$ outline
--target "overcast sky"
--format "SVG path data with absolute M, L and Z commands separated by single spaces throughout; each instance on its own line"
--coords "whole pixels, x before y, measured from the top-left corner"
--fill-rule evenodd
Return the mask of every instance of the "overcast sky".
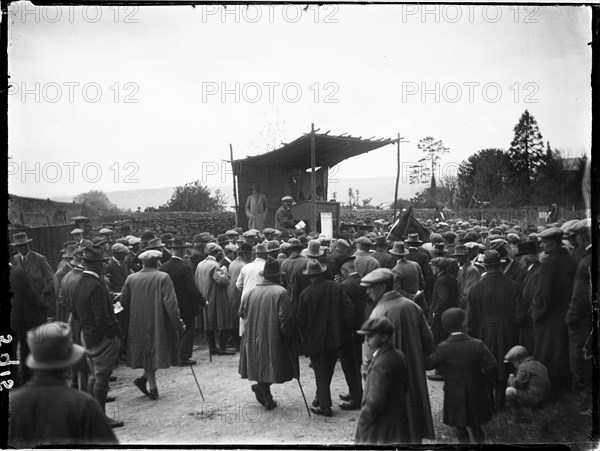
M 368 137 L 405 137 L 401 155 L 404 164 L 419 160 L 418 140 L 431 135 L 451 149 L 441 162 L 450 170 L 480 148 L 508 148 L 513 135 L 513 128 L 526 108 L 537 119 L 544 141 L 575 156 L 590 152 L 591 116 L 591 55 L 590 8 L 581 7 L 488 7 L 437 5 L 310 6 L 306 11 L 298 6 L 229 6 L 133 7 L 63 7 L 37 8 L 22 2 L 10 6 L 9 72 L 13 86 L 9 100 L 9 192 L 34 197 L 68 196 L 94 189 L 106 191 L 175 186 L 200 178 L 209 185 L 232 184 L 226 160 L 232 143 L 235 158 L 261 153 L 270 139 L 288 142 L 309 131 L 311 122 L 323 132 Z M 336 178 L 395 176 L 397 148 L 389 146 L 343 162 L 335 171 Z

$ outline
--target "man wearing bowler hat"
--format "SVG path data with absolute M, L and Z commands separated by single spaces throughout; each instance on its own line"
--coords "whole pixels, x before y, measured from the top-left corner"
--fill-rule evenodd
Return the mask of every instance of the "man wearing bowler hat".
M 474 338 L 482 340 L 492 353 L 497 362 L 502 362 L 504 356 L 509 349 L 516 345 L 517 333 L 517 326 L 523 322 L 526 312 L 522 310 L 521 293 L 521 286 L 515 282 L 507 278 L 502 269 L 506 262 L 502 260 L 498 252 L 494 250 L 487 250 L 484 255 L 483 263 L 486 268 L 486 274 L 471 289 L 468 296 L 466 325 L 468 334 Z M 510 369 L 506 365 L 498 364 L 493 390 L 495 407 L 499 411 L 503 409 L 505 404 L 505 390 Z
M 70 329 L 66 323 L 55 322 L 44 324 L 27 332 L 27 339 L 31 353 L 26 360 L 26 364 L 33 372 L 32 378 L 23 386 L 10 392 L 10 417 L 8 435 L 8 446 L 18 448 L 31 448 L 41 445 L 116 445 L 118 442 L 100 407 L 91 396 L 68 387 L 64 379 L 65 370 L 83 358 L 85 351 L 83 347 L 72 343 Z
M 54 274 L 45 256 L 31 250 L 29 243 L 33 240 L 27 236 L 26 232 L 18 232 L 13 235 L 13 241 L 10 245 L 18 252 L 13 258 L 13 266 L 24 270 L 27 274 L 34 291 L 46 304 L 49 316 L 54 316 L 55 310 L 55 302 L 53 298 L 54 290 Z
M 120 329 L 113 308 L 112 298 L 106 285 L 102 279 L 105 271 L 105 265 L 108 259 L 100 246 L 92 245 L 84 249 L 81 257 L 85 269 L 78 284 L 74 289 L 72 295 L 73 303 L 73 313 L 81 325 L 81 335 L 82 343 L 86 348 L 86 353 L 91 371 L 88 386 L 89 391 L 96 399 L 104 412 L 109 386 L 109 380 L 118 358 L 120 346 Z M 107 420 L 112 427 L 121 427 L 124 423 L 107 417 Z
M 243 379 L 258 381 L 250 387 L 255 394 L 258 402 L 268 410 L 272 409 L 277 406 L 270 389 L 270 385 L 283 383 L 299 377 L 299 367 L 298 356 L 294 343 L 296 331 L 291 303 L 286 290 L 280 283 L 282 273 L 279 263 L 275 260 L 270 260 L 265 263 L 264 268 L 259 274 L 263 279 L 249 294 L 247 303 L 243 305 L 241 314 L 246 324 L 240 348 L 239 373 Z
M 196 316 L 200 313 L 200 309 L 206 305 L 206 301 L 196 285 L 194 278 L 194 274 L 190 267 L 183 261 L 185 254 L 185 250 L 189 248 L 188 244 L 182 238 L 176 238 L 171 245 L 172 258 L 159 268 L 169 275 L 174 287 L 178 306 L 181 318 L 186 326 L 186 331 L 180 336 L 180 366 L 191 365 L 198 363 L 192 357 L 195 320 Z
M 571 297 L 577 266 L 577 261 L 562 244 L 563 233 L 561 229 L 552 227 L 542 231 L 539 235 L 543 252 L 545 256 L 541 263 L 538 287 L 532 303 L 532 308 L 534 327 L 534 342 L 533 357 L 547 367 L 554 395 L 558 397 L 570 388 L 570 374 L 568 358 L 569 352 L 569 340 L 565 318 Z
M 303 349 L 306 356 L 310 358 L 315 376 L 317 388 L 311 411 L 316 414 L 329 417 L 333 415 L 330 385 L 336 363 L 342 343 L 343 337 L 352 333 L 354 308 L 350 299 L 341 286 L 332 280 L 325 279 L 324 274 L 327 270 L 327 266 L 315 259 L 310 259 L 302 274 L 310 278 L 310 285 L 301 292 L 299 302 L 297 317 L 298 324 L 302 332 L 303 342 Z
M 532 350 L 534 346 L 532 309 L 533 298 L 538 287 L 540 270 L 541 265 L 538 255 L 539 250 L 537 241 L 526 241 L 518 243 L 517 253 L 515 254 L 515 258 L 520 260 L 527 272 L 522 285 L 522 291 L 521 300 L 523 304 L 522 310 L 526 312 L 525 319 L 519 328 L 519 338 L 518 343 L 527 348 Z
M 432 353 L 435 349 L 432 335 L 422 310 L 417 304 L 393 290 L 394 280 L 394 273 L 385 267 L 373 271 L 361 279 L 361 285 L 366 286 L 368 296 L 377 303 L 369 318 L 387 317 L 392 323 L 394 327 L 392 342 L 396 348 L 404 353 L 410 363 L 408 368 L 409 374 L 409 386 L 405 403 L 410 407 L 406 420 L 408 436 L 404 443 L 420 444 L 423 438 L 435 439 L 425 369 L 425 357 Z M 363 375 L 374 358 L 373 352 L 368 345 L 363 345 Z

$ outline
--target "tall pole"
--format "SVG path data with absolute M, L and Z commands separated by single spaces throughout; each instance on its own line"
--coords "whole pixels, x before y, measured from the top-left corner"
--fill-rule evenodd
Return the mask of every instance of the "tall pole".
M 238 201 L 237 197 L 236 180 L 234 164 L 233 155 L 232 144 L 230 144 L 230 160 L 232 168 L 233 180 L 233 194 L 234 198 L 235 218 L 235 226 L 238 227 Z
M 397 172 L 395 186 L 394 209 L 392 224 L 394 224 L 396 220 L 397 210 L 397 205 L 398 193 L 400 173 L 400 139 L 401 141 L 400 133 L 398 133 L 397 136 L 398 137 L 397 144 Z
M 315 134 L 314 123 L 311 123 L 311 207 L 310 230 L 312 232 L 317 230 L 316 223 L 317 218 L 316 216 L 317 212 L 316 205 L 316 177 L 315 168 L 316 164 L 315 145 Z

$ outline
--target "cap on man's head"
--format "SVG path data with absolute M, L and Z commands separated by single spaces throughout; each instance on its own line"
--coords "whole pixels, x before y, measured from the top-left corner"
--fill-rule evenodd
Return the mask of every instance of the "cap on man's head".
M 70 234 L 83 234 L 84 232 L 85 231 L 79 228 L 74 228 L 76 229 L 71 230 Z
M 391 336 L 394 332 L 394 327 L 391 321 L 387 317 L 383 316 L 379 316 L 377 317 L 373 317 L 366 320 L 361 327 L 362 328 L 356 332 L 359 334 L 365 335 L 372 334 L 379 334 Z
M 143 262 L 152 262 L 152 261 L 160 259 L 162 256 L 162 252 L 158 250 L 152 249 L 151 250 L 147 250 L 141 253 L 138 257 L 139 260 Z
M 268 253 L 268 249 L 266 245 L 262 244 L 258 244 L 256 245 L 255 245 L 253 250 L 256 255 L 265 255 Z
M 394 274 L 391 269 L 385 268 L 377 268 L 372 271 L 362 278 L 360 282 L 361 286 L 369 286 L 374 284 L 387 283 L 394 280 Z
M 111 246 L 111 251 L 114 253 L 128 253 L 129 251 L 128 247 L 121 243 L 116 243 Z
M 591 230 L 591 218 L 585 218 L 587 219 L 580 220 L 575 223 L 571 228 L 571 233 L 576 234 L 574 235 L 581 234 L 589 234 Z
M 563 237 L 563 232 L 560 228 L 556 227 L 552 227 L 542 231 L 538 234 L 538 238 L 542 239 L 543 240 L 550 240 L 561 241 Z
M 114 232 L 110 229 L 106 228 L 103 228 L 99 230 L 98 234 L 103 235 L 110 235 Z
M 149 230 L 145 230 L 140 237 L 142 242 L 146 242 L 156 238 L 155 234 L 151 231 Z
M 442 326 L 446 331 L 451 332 L 455 332 L 460 330 L 461 326 L 464 321 L 465 317 L 465 311 L 460 308 L 450 308 L 445 310 L 442 314 L 441 318 Z
M 281 201 L 284 202 L 290 201 L 288 202 L 293 202 L 293 198 L 290 196 L 285 196 L 281 198 Z
M 528 357 L 529 353 L 527 349 L 520 345 L 518 345 L 513 347 L 508 351 L 504 357 L 504 363 L 510 363 L 516 361 L 520 361 Z

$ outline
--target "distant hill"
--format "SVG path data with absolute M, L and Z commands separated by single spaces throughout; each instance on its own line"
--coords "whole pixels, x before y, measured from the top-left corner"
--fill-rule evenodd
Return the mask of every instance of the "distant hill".
M 360 194 L 360 200 L 371 197 L 373 206 L 380 204 L 392 202 L 394 197 L 395 177 L 383 177 L 381 178 L 355 178 L 342 180 L 333 178 L 329 183 L 329 199 L 333 198 L 334 191 L 338 201 L 345 204 L 348 200 L 348 189 L 359 190 Z M 129 190 L 106 192 L 109 200 L 120 208 L 135 211 L 140 207 L 142 211 L 147 207 L 158 207 L 167 203 L 176 187 L 163 187 L 161 188 Z M 401 183 L 399 187 L 399 197 L 406 198 L 412 197 L 418 191 L 424 189 L 427 185 L 410 185 Z M 220 186 L 207 186 L 213 194 L 217 188 L 227 197 L 228 205 L 233 205 L 232 185 L 222 185 Z M 55 197 L 51 199 L 60 202 L 72 202 L 72 197 Z

